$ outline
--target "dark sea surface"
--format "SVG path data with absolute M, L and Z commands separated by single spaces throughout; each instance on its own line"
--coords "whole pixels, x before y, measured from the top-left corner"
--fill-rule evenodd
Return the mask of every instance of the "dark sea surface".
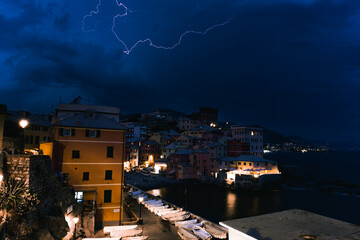
M 265 156 L 274 160 L 278 160 L 280 169 L 284 171 L 295 171 L 296 174 L 300 174 L 300 178 L 287 178 L 283 180 L 283 189 L 267 192 L 252 192 L 236 191 L 216 186 L 199 183 L 180 184 L 148 191 L 153 194 L 160 196 L 164 199 L 176 205 L 183 207 L 187 210 L 214 222 L 239 218 L 254 216 L 289 209 L 297 208 L 352 223 L 360 225 L 360 193 L 356 185 L 360 185 L 360 152 L 328 152 L 324 153 L 277 153 Z M 329 183 L 335 183 L 335 187 L 328 187 Z

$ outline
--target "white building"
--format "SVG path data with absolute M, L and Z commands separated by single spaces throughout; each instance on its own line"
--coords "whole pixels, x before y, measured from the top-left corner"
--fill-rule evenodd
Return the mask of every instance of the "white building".
M 251 155 L 255 155 L 259 157 L 263 157 L 263 129 L 261 128 L 248 127 L 233 125 L 232 127 L 231 125 L 232 137 L 235 139 L 241 141 L 239 142 L 249 143 L 250 145 L 250 151 Z

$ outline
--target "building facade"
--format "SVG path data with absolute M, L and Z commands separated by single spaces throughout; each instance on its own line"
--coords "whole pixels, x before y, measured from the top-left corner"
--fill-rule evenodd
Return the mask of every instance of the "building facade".
M 123 207 L 124 164 L 125 152 L 125 129 L 112 119 L 107 116 L 96 112 L 92 107 L 91 114 L 84 112 L 70 114 L 69 117 L 62 116 L 56 118 L 52 126 L 52 142 L 40 144 L 44 155 L 50 155 L 52 159 L 52 166 L 53 170 L 56 174 L 61 176 L 63 180 L 74 187 L 75 193 L 75 197 L 79 202 L 88 203 L 92 203 L 96 209 L 95 221 L 97 226 L 112 225 L 117 225 L 122 221 Z
M 261 128 L 247 127 L 239 126 L 233 125 L 235 126 L 231 126 L 232 136 L 235 140 L 238 140 L 242 143 L 249 143 L 250 147 L 250 155 L 254 155 L 259 157 L 263 157 L 263 129 Z

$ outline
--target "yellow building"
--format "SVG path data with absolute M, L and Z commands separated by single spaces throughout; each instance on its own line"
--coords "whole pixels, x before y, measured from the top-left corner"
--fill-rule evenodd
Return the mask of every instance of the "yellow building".
M 94 206 L 96 210 L 95 222 L 97 226 L 112 225 L 119 225 L 122 219 L 123 209 L 122 207 L 123 195 L 122 191 L 124 182 L 123 171 L 124 171 L 125 131 L 123 127 L 113 120 L 101 114 L 94 112 L 82 112 L 75 114 L 71 114 L 67 117 L 63 117 L 54 122 L 52 127 L 53 141 L 50 143 L 43 143 L 40 147 L 44 154 L 49 154 L 52 159 L 52 169 L 61 176 L 68 184 L 73 186 L 75 190 L 75 197 L 78 201 L 90 206 Z

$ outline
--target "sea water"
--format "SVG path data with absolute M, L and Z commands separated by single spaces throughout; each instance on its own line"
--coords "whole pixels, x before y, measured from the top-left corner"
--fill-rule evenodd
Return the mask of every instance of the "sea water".
M 254 216 L 290 209 L 297 208 L 352 223 L 360 225 L 360 196 L 346 191 L 325 191 L 307 184 L 300 182 L 295 186 L 285 180 L 283 189 L 269 192 L 252 192 L 236 191 L 211 185 L 199 183 L 193 183 L 174 185 L 148 191 L 153 194 L 160 196 L 164 199 L 176 205 L 183 207 L 187 210 L 212 221 L 216 222 L 233 219 Z M 267 157 L 279 161 L 279 167 L 285 166 L 299 168 L 303 174 L 306 174 L 306 180 L 312 182 L 329 180 L 333 181 L 338 179 L 350 184 L 360 184 L 360 163 L 359 152 L 327 152 L 325 153 L 277 153 Z

